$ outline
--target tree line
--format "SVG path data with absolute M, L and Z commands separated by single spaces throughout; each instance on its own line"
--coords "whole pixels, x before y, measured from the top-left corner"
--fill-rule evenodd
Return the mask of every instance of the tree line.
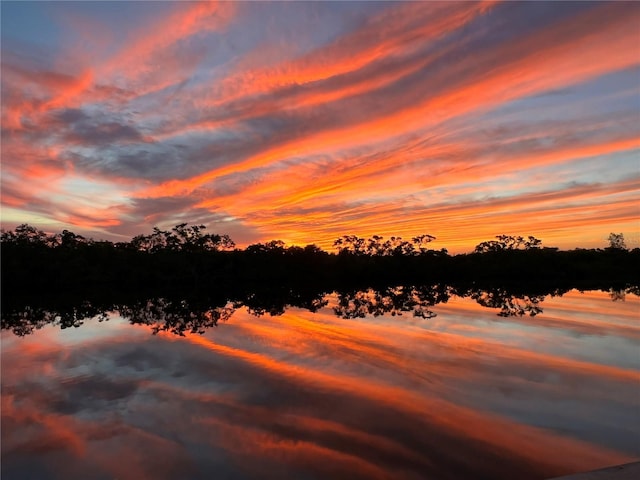
M 227 235 L 205 233 L 207 226 L 181 223 L 169 230 L 161 230 L 156 226 L 150 235 L 137 235 L 128 242 L 113 242 L 88 238 L 65 229 L 62 233 L 48 234 L 28 224 L 19 225 L 13 230 L 0 230 L 0 243 L 4 246 L 10 245 L 55 248 L 75 248 L 87 246 L 108 247 L 121 250 L 130 250 L 148 253 L 156 253 L 165 251 L 176 252 L 213 252 L 235 250 L 236 243 Z M 346 235 L 334 240 L 333 245 L 339 254 L 367 256 L 413 256 L 434 253 L 427 245 L 437 237 L 427 234 L 422 234 L 407 240 L 392 235 L 387 241 L 383 236 L 375 235 L 367 239 L 353 235 Z M 508 250 L 531 250 L 543 248 L 541 240 L 531 236 L 496 235 L 496 240 L 485 241 L 475 246 L 474 253 L 498 252 Z M 294 251 L 321 252 L 320 248 L 312 244 L 305 247 L 288 246 L 282 240 L 273 240 L 268 242 L 249 245 L 245 250 L 249 253 Z M 611 233 L 608 238 L 609 245 L 606 250 L 627 250 L 623 233 Z M 441 249 L 439 253 L 448 254 L 447 249 Z
M 2 304 L 11 299 L 54 296 L 71 292 L 87 298 L 130 292 L 160 296 L 163 292 L 231 290 L 269 286 L 307 285 L 317 290 L 332 291 L 341 288 L 369 288 L 402 284 L 475 283 L 503 286 L 568 285 L 575 287 L 597 281 L 612 284 L 637 284 L 640 267 L 640 249 L 628 250 L 622 234 L 611 234 L 607 248 L 563 250 L 543 246 L 536 237 L 501 235 L 477 245 L 471 253 L 450 255 L 446 249 L 437 250 L 429 248 L 434 236 L 426 234 L 410 238 L 373 236 L 368 239 L 349 234 L 334 241 L 335 252 L 328 252 L 315 245 L 289 246 L 278 240 L 254 244 L 240 250 L 228 235 L 208 233 L 205 226 L 182 223 L 169 230 L 154 229 L 150 234 L 135 236 L 130 242 L 113 242 L 89 239 L 67 230 L 51 235 L 27 224 L 0 233 L 2 285 Z

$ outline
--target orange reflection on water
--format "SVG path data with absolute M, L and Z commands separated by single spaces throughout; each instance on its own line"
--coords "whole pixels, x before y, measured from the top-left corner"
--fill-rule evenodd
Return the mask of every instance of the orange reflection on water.
M 129 326 L 113 318 L 99 327 L 108 334 L 65 343 L 70 333 L 45 328 L 25 339 L 24 346 L 3 334 L 3 373 L 3 460 L 39 454 L 45 463 L 50 455 L 69 455 L 65 469 L 73 477 L 86 463 L 120 478 L 174 478 L 203 468 L 233 476 L 277 478 L 287 476 L 370 478 L 513 478 L 513 471 L 523 471 L 523 478 L 544 478 L 631 460 L 638 452 L 632 448 L 635 433 L 623 419 L 633 417 L 639 377 L 636 369 L 616 365 L 614 357 L 602 364 L 596 355 L 586 359 L 574 358 L 567 351 L 537 350 L 538 341 L 546 336 L 552 343 L 590 345 L 617 340 L 639 343 L 622 328 L 604 335 L 571 337 L 581 300 L 586 304 L 585 316 L 597 313 L 600 323 L 616 316 L 616 305 L 605 292 L 584 296 L 571 292 L 566 299 L 575 308 L 555 311 L 553 322 L 533 323 L 546 316 L 503 318 L 469 299 L 451 298 L 448 303 L 431 307 L 439 316 L 426 320 L 409 314 L 349 319 L 336 317 L 331 310 L 335 296 L 316 314 L 292 308 L 283 315 L 254 317 L 242 311 L 206 334 L 179 337 L 164 332 L 152 337 L 146 326 Z M 193 451 L 206 452 L 208 457 L 225 459 L 219 464 L 196 465 L 202 459 Z M 638 304 L 638 298 L 631 295 L 621 310 L 629 315 Z M 545 298 L 543 308 L 563 305 L 562 298 Z M 20 377 L 31 370 L 36 381 Z M 136 449 L 141 442 L 153 449 Z
M 249 362 L 254 366 L 285 378 L 291 383 L 310 386 L 319 391 L 332 391 L 347 395 L 361 396 L 392 411 L 409 412 L 439 431 L 455 432 L 455 435 L 480 441 L 489 448 L 509 449 L 509 454 L 539 465 L 543 458 L 549 468 L 566 465 L 567 453 L 573 468 L 602 464 L 612 460 L 623 461 L 628 457 L 575 440 L 564 438 L 553 433 L 513 422 L 495 415 L 463 407 L 437 397 L 438 388 L 428 378 L 431 368 L 438 377 L 444 373 L 436 364 L 416 365 L 416 369 L 425 368 L 431 396 L 424 396 L 424 389 L 402 387 L 378 377 L 358 374 L 358 364 L 339 372 L 331 367 L 330 353 L 325 364 L 319 356 L 316 368 L 276 359 L 268 354 L 243 351 L 215 343 L 203 337 L 189 337 L 189 341 L 216 353 Z M 446 348 L 463 376 L 465 372 L 472 373 L 480 355 L 491 355 L 497 362 L 517 368 L 542 367 L 551 371 L 561 370 L 573 374 L 603 377 L 616 381 L 637 383 L 639 376 L 632 371 L 529 352 L 518 352 L 514 349 L 467 338 L 458 335 L 426 333 L 416 339 L 420 342 L 431 342 L 439 348 Z M 380 354 L 379 347 L 368 346 L 373 338 L 369 333 L 362 339 L 358 339 L 356 330 L 308 324 L 306 320 L 296 319 L 297 314 L 284 318 L 279 317 L 265 322 L 278 324 L 282 330 L 269 326 L 241 326 L 252 335 L 259 335 L 259 343 L 269 343 L 269 337 L 273 335 L 279 358 L 292 358 L 295 362 L 309 353 L 309 344 L 299 338 L 303 333 L 321 342 L 325 334 L 330 337 L 328 351 L 341 353 L 350 348 L 357 353 L 349 356 L 357 362 L 372 360 L 377 365 L 380 358 L 385 360 L 384 368 L 395 368 L 402 365 L 402 353 L 394 359 L 392 353 Z M 385 327 L 385 338 L 393 338 L 394 333 L 402 336 L 402 327 Z M 269 441 L 267 449 L 273 449 L 273 442 Z M 397 373 L 403 375 L 402 368 L 397 368 Z M 286 355 L 279 351 L 287 347 Z M 291 334 L 291 341 L 283 342 Z M 345 339 L 341 343 L 336 337 Z M 308 325 L 308 330 L 300 331 Z M 413 332 L 406 335 L 417 335 Z

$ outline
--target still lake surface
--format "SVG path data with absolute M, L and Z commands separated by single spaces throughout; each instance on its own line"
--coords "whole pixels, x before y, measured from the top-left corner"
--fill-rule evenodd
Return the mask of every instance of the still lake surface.
M 240 479 L 249 478 L 448 479 L 498 478 L 541 479 L 640 459 L 640 299 L 631 293 L 613 302 L 610 293 L 570 291 L 562 296 L 540 298 L 542 312 L 526 310 L 523 315 L 480 305 L 476 299 L 455 296 L 430 308 L 433 314 L 373 315 L 345 314 L 334 294 L 315 312 L 291 307 L 281 315 L 253 316 L 244 307 L 202 334 L 176 335 L 165 330 L 153 335 L 150 325 L 133 324 L 118 312 L 108 312 L 108 321 L 86 320 L 79 329 L 45 325 L 24 337 L 2 330 L 2 479 Z

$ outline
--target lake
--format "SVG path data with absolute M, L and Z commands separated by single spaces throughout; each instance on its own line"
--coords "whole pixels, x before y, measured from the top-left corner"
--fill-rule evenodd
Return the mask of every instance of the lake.
M 204 321 L 201 335 L 176 326 L 177 316 L 153 303 L 106 312 L 102 318 L 74 319 L 79 328 L 63 328 L 44 320 L 32 332 L 29 325 L 2 329 L 2 479 L 248 479 L 252 478 L 447 479 L 540 479 L 637 460 L 640 456 L 640 298 L 629 293 L 572 290 L 561 296 L 503 297 L 487 291 L 464 297 L 449 295 L 446 302 L 408 303 L 405 313 L 372 292 L 327 296 L 312 309 L 288 308 L 282 313 L 236 305 L 182 316 Z

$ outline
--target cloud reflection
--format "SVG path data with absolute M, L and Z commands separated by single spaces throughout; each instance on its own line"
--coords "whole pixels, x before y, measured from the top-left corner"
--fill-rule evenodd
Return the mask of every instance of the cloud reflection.
M 88 478 L 190 477 L 277 478 L 288 476 L 319 478 L 513 478 L 514 470 L 522 478 L 542 478 L 627 461 L 637 455 L 636 402 L 639 364 L 630 367 L 607 346 L 613 342 L 637 344 L 637 323 L 629 326 L 636 334 L 630 338 L 624 330 L 611 330 L 604 336 L 572 337 L 574 315 L 581 315 L 581 306 L 604 323 L 617 316 L 617 304 L 603 292 L 582 297 L 577 293 L 546 299 L 555 321 L 532 326 L 532 316 L 501 317 L 493 310 L 475 308 L 473 299 L 450 298 L 448 302 L 431 307 L 440 314 L 433 318 L 385 315 L 342 318 L 332 312 L 335 296 L 315 314 L 295 307 L 280 316 L 253 317 L 241 309 L 217 329 L 182 337 L 165 332 L 148 336 L 149 325 L 127 325 L 115 316 L 95 327 L 103 334 L 74 340 L 69 331 L 45 327 L 24 339 L 2 332 L 2 478 L 17 478 L 27 472 L 44 479 L 59 475 Z M 629 312 L 637 308 L 638 298 L 629 294 L 622 309 Z M 606 360 L 585 352 L 586 348 L 612 352 Z M 545 352 L 536 345 L 538 332 L 551 348 Z M 80 329 L 92 329 L 90 320 Z

